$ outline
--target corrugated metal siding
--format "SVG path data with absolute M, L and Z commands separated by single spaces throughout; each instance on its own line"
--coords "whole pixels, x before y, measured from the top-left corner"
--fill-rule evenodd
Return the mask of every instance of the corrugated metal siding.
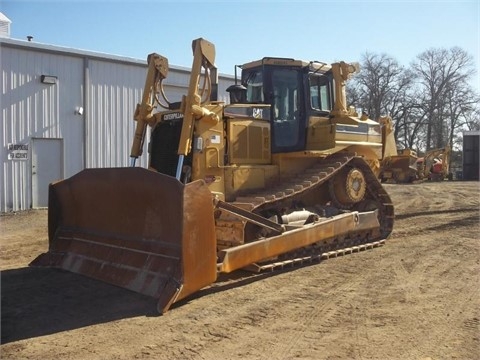
M 73 126 L 67 123 L 70 119 L 65 106 L 71 103 L 72 90 L 67 84 L 74 82 L 78 84 L 78 74 L 81 69 L 81 60 L 64 56 L 33 52 L 27 50 L 1 47 L 2 81 L 1 111 L 2 117 L 2 145 L 0 151 L 0 157 L 3 162 L 3 169 L 1 177 L 1 187 L 3 192 L 1 202 L 1 211 L 18 210 L 26 209 L 31 207 L 31 137 L 48 138 L 64 138 L 73 145 L 75 142 L 73 137 L 77 136 L 75 131 L 70 139 L 68 135 Z M 7 147 L 9 143 L 18 144 L 29 144 L 29 157 L 27 161 L 13 160 L 7 160 Z M 43 84 L 40 80 L 41 74 L 54 75 L 58 77 L 58 84 Z M 80 166 L 67 167 L 68 173 L 74 173 Z M 76 157 L 73 151 L 69 158 Z M 62 92 L 62 102 L 58 101 Z M 77 79 L 71 79 L 76 73 Z M 63 82 L 66 88 L 61 88 Z
M 130 149 L 136 125 L 133 117 L 136 106 L 141 100 L 147 70 L 146 66 L 139 66 L 121 64 L 98 60 L 88 60 L 87 70 L 88 86 L 88 92 L 86 106 L 88 113 L 86 119 L 87 123 L 86 150 L 87 156 L 86 167 L 119 167 L 128 166 L 129 162 Z M 189 72 L 172 68 L 164 82 L 165 91 L 168 101 L 173 102 L 181 101 L 182 96 L 186 94 L 190 78 Z M 223 95 L 218 99 L 225 102 L 227 98 L 225 89 L 232 84 L 232 80 L 222 77 L 219 86 L 219 92 Z M 147 156 L 148 136 L 144 145 L 144 154 L 137 162 L 138 166 L 147 166 L 148 161 Z M 159 106 L 158 111 L 162 110 Z
M 84 168 L 128 166 L 131 144 L 135 128 L 133 116 L 137 103 L 141 100 L 146 74 L 146 63 L 137 60 L 99 54 L 9 39 L 0 40 L 0 60 L 2 77 L 1 114 L 1 139 L 0 158 L 2 162 L 2 171 L 0 175 L 0 212 L 24 210 L 32 207 L 32 156 L 31 138 L 52 138 L 64 140 L 64 177 L 69 177 Z M 182 95 L 186 94 L 189 81 L 189 69 L 172 66 L 164 85 L 169 102 L 181 101 Z M 29 144 L 29 159 L 25 161 L 7 159 L 7 147 L 9 143 L 18 144 Z M 233 83 L 233 77 L 219 75 L 219 100 L 229 103 L 225 89 Z M 40 80 L 41 74 L 57 76 L 57 84 L 43 84 Z M 143 154 L 136 166 L 147 166 L 148 132 Z M 74 111 L 80 107 L 84 108 L 83 116 Z
M 169 71 L 168 77 L 164 80 L 168 99 L 171 102 L 181 101 L 182 95 L 185 95 L 189 85 L 190 77 L 190 69 L 174 69 Z M 225 91 L 230 85 L 234 84 L 234 77 L 221 74 L 218 77 L 218 100 L 228 104 L 229 102 L 229 94 Z
M 136 66 L 112 63 L 96 60 L 89 60 L 87 65 L 88 91 L 86 106 L 87 114 L 86 152 L 87 156 L 86 167 L 119 167 L 128 166 L 129 162 L 130 148 L 136 124 L 133 119 L 136 104 L 140 101 L 143 90 L 146 72 L 146 66 Z M 146 156 L 142 156 L 138 164 L 144 166 L 146 162 Z

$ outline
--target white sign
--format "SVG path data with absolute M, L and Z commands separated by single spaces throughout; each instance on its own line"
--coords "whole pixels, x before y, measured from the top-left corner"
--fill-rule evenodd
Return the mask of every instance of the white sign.
M 212 144 L 219 144 L 221 143 L 221 139 L 220 135 L 212 135 L 210 138 Z
M 8 144 L 8 160 L 28 160 L 28 144 Z

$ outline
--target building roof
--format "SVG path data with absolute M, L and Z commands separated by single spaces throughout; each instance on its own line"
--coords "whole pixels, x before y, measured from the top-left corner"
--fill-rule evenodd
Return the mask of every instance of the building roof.
M 90 58 L 115 62 L 137 65 L 146 66 L 147 64 L 146 58 L 148 54 L 147 53 L 144 60 L 142 60 L 130 57 L 86 50 L 47 44 L 31 41 L 0 37 L 0 46 L 11 46 L 9 47 L 28 49 L 58 54 Z M 189 72 L 192 70 L 187 67 L 172 65 L 169 64 L 169 68 L 181 72 Z M 233 75 L 227 74 L 219 74 L 219 77 L 230 79 L 234 79 Z
M 65 55 L 103 59 L 112 61 L 128 63 L 142 65 L 146 65 L 146 60 L 141 60 L 128 57 L 108 54 L 104 53 L 59 46 L 41 43 L 33 41 L 21 40 L 9 38 L 0 38 L 0 45 L 26 49 L 27 50 L 38 50 L 50 53 L 55 53 Z
M 3 22 L 12 23 L 12 21 L 2 13 L 0 11 L 0 21 Z

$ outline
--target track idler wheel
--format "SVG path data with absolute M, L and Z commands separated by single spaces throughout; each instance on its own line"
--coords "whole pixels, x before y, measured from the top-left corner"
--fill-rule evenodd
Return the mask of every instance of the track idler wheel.
M 347 209 L 351 208 L 355 204 L 363 200 L 366 192 L 366 181 L 364 176 L 360 169 L 356 168 L 347 168 L 340 171 L 341 172 L 331 180 L 329 185 L 330 193 L 334 205 L 340 208 Z

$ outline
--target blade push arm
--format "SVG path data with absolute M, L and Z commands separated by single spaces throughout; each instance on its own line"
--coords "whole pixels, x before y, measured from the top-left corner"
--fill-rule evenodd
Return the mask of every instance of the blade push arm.
M 134 115 L 134 119 L 137 123 L 131 150 L 131 167 L 135 166 L 135 160 L 142 155 L 147 124 L 154 124 L 154 117 L 152 112 L 155 107 L 155 94 L 156 84 L 164 80 L 168 73 L 168 59 L 155 53 L 152 53 L 147 57 L 148 69 L 143 94 L 141 103 L 138 104 Z
M 194 127 L 195 120 L 200 119 L 214 123 L 219 121 L 218 116 L 201 105 L 206 87 L 205 82 L 201 93 L 199 90 L 199 85 L 202 74 L 202 69 L 205 68 L 204 81 L 208 83 L 208 98 L 211 92 L 217 84 L 217 75 L 216 68 L 214 64 L 215 58 L 215 48 L 213 44 L 204 39 L 200 38 L 192 41 L 193 53 L 194 57 L 192 67 L 190 80 L 187 95 L 182 98 L 182 109 L 184 116 L 179 144 L 178 151 L 179 158 L 176 175 L 179 180 L 182 170 L 184 157 L 189 154 L 191 150 Z
M 335 101 L 334 108 L 331 114 L 337 116 L 347 115 L 348 113 L 346 95 L 345 90 L 346 82 L 351 76 L 359 71 L 359 65 L 356 63 L 346 63 L 342 61 L 341 62 L 332 64 L 332 71 L 335 82 Z

